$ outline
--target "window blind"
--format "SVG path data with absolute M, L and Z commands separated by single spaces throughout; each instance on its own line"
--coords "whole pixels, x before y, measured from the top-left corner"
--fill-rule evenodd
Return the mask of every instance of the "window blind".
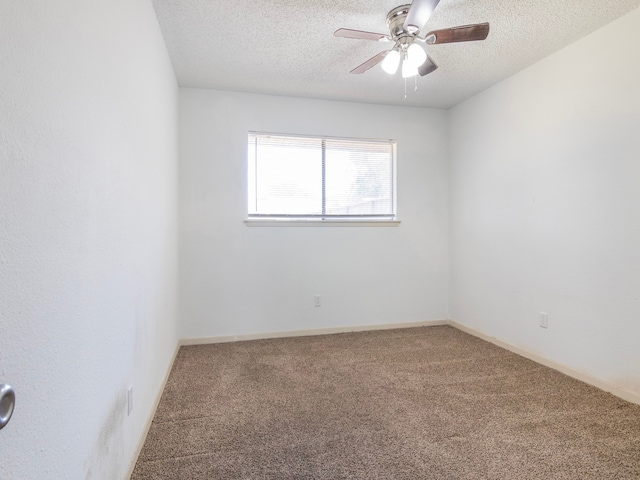
M 278 217 L 305 218 L 395 218 L 395 142 L 390 140 L 363 140 L 326 137 L 307 137 L 252 133 L 248 134 L 248 214 L 250 218 Z

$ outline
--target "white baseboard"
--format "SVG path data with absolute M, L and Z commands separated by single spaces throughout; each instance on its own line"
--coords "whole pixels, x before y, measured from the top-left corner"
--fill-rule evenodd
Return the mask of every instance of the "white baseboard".
M 178 353 L 180 347 L 180 343 L 176 347 L 160 387 L 158 390 L 155 400 L 147 417 L 145 425 L 140 435 L 130 463 L 123 480 L 130 480 L 131 477 L 140 454 L 145 442 L 154 417 L 167 383 L 171 371 Z
M 602 379 L 580 371 L 527 350 L 481 332 L 458 322 L 450 320 L 448 324 L 464 332 L 494 344 L 505 349 L 543 365 L 556 370 L 571 377 L 601 389 L 632 403 L 640 404 L 640 394 Z
M 332 327 L 316 329 L 298 330 L 271 332 L 252 334 L 231 335 L 210 337 L 192 338 L 183 339 L 179 342 L 181 346 L 232 342 L 265 339 L 320 335 L 340 333 L 396 329 L 429 326 L 441 326 L 450 324 L 448 320 L 436 320 L 434 321 L 429 321 L 398 323 L 363 325 L 340 327 Z

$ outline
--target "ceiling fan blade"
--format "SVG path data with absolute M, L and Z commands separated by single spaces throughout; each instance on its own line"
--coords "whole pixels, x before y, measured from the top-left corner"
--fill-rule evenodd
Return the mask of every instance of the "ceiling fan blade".
M 391 39 L 389 35 L 377 33 L 363 31 L 350 29 L 340 28 L 334 32 L 334 36 L 339 37 L 345 38 L 358 39 L 380 41 L 390 41 Z
M 379 53 L 373 57 L 369 59 L 359 66 L 354 69 L 349 73 L 354 74 L 362 74 L 382 61 L 384 58 L 391 50 L 383 51 Z
M 413 0 L 403 26 L 409 33 L 416 33 L 425 25 L 437 6 L 440 0 Z
M 485 40 L 489 33 L 490 28 L 489 23 L 482 23 L 473 25 L 461 26 L 439 30 L 432 31 L 427 34 L 424 41 L 428 44 L 437 44 L 474 41 Z
M 418 71 L 421 76 L 424 76 L 429 74 L 436 70 L 438 66 L 433 60 L 430 56 L 427 56 L 427 60 L 418 68 Z

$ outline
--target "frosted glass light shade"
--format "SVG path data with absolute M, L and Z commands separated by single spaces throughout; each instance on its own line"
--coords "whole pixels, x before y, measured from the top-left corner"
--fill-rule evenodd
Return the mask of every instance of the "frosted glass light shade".
M 419 45 L 413 42 L 407 49 L 407 61 L 416 68 L 420 67 L 427 59 L 427 55 L 424 49 Z
M 396 73 L 400 62 L 400 53 L 396 50 L 391 50 L 385 57 L 381 65 L 383 70 L 387 73 L 392 75 Z
M 415 76 L 418 74 L 418 70 L 416 66 L 406 59 L 403 61 L 402 68 L 402 76 L 403 78 L 407 78 Z

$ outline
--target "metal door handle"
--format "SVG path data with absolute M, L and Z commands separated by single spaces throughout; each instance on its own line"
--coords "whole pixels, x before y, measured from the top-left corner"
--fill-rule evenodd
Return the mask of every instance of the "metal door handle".
M 0 430 L 6 426 L 10 419 L 12 415 L 14 409 L 15 403 L 15 393 L 11 386 L 4 384 L 0 384 Z

